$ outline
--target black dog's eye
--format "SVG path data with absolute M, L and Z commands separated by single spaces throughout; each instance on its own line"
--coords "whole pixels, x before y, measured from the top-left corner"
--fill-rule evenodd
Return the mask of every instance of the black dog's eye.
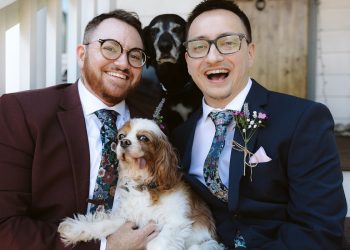
M 137 136 L 137 139 L 142 142 L 148 142 L 149 140 L 149 138 L 144 135 L 141 135 Z
M 177 34 L 181 34 L 182 32 L 182 28 L 180 27 L 175 27 L 172 29 L 172 33 L 173 32 Z
M 121 140 L 126 137 L 126 135 L 121 133 L 118 135 L 118 140 Z
M 151 28 L 150 31 L 150 35 L 153 37 L 155 37 L 159 32 L 160 31 L 159 28 Z

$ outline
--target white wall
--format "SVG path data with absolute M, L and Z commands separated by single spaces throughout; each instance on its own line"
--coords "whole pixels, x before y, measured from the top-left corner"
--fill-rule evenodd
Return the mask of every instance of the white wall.
M 177 14 L 181 16 L 186 20 L 189 13 L 201 0 L 153 0 L 117 0 L 117 8 L 121 8 L 126 10 L 130 10 L 134 11 L 139 14 L 140 19 L 143 25 L 148 25 L 153 17 L 159 14 L 163 14 L 170 13 Z
M 325 103 L 330 109 L 334 117 L 336 123 L 350 124 L 350 45 L 350 0 L 320 0 L 318 15 L 318 25 L 317 64 L 316 89 L 316 100 Z

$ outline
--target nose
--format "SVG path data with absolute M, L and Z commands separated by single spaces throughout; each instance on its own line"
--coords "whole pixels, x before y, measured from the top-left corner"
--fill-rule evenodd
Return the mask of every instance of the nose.
M 131 141 L 127 139 L 122 139 L 119 141 L 122 148 L 126 148 L 131 145 Z
M 172 49 L 173 43 L 172 44 L 173 39 L 171 35 L 167 32 L 165 32 L 165 33 L 161 35 L 158 41 L 158 46 L 160 51 L 165 53 L 170 51 Z
M 207 57 L 207 61 L 212 62 L 220 61 L 223 60 L 224 57 L 223 56 L 218 50 L 214 44 L 211 44 L 210 47 Z
M 115 59 L 113 63 L 119 66 L 124 66 L 125 68 L 129 66 L 127 55 L 126 51 L 122 51 L 124 52 L 116 59 Z

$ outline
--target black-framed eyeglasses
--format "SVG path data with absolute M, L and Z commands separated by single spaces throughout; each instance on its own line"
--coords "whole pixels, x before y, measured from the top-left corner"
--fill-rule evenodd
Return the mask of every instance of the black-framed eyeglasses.
M 123 52 L 125 50 L 127 54 L 127 59 L 130 65 L 137 68 L 141 67 L 146 63 L 147 57 L 146 53 L 141 49 L 139 48 L 133 48 L 129 50 L 125 49 L 119 42 L 113 39 L 98 39 L 97 41 L 93 41 L 88 43 L 83 44 L 88 45 L 94 42 L 99 42 L 100 44 L 100 50 L 102 55 L 107 59 L 111 60 L 115 60 L 119 58 Z
M 183 43 L 186 48 L 189 57 L 194 58 L 202 58 L 208 55 L 210 50 L 211 44 L 214 44 L 218 51 L 222 54 L 231 54 L 236 52 L 241 49 L 241 45 L 243 38 L 249 43 L 249 41 L 246 35 L 242 33 L 229 33 L 231 34 L 226 34 L 218 36 L 215 40 L 203 39 L 197 39 L 189 40 Z

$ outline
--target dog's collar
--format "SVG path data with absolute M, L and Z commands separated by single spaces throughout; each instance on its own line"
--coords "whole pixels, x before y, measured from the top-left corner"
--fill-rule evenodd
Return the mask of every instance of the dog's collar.
M 132 187 L 138 191 L 142 192 L 142 191 L 155 189 L 158 188 L 159 185 L 155 182 L 151 182 L 149 183 L 145 183 L 133 186 Z M 123 185 L 119 187 L 127 191 L 128 192 L 130 192 L 128 185 L 128 183 L 126 183 Z

